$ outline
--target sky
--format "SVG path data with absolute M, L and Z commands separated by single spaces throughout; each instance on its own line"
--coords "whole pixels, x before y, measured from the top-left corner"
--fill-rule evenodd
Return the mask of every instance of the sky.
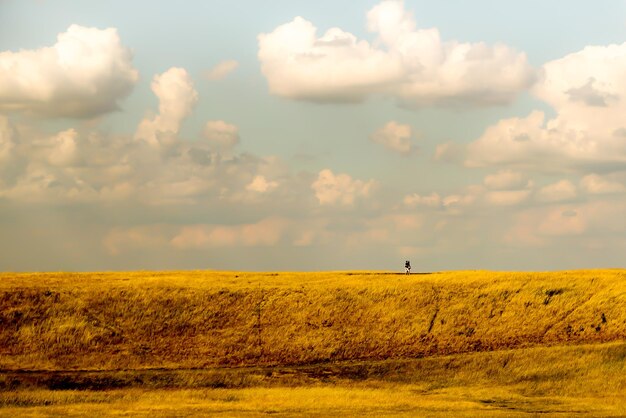
M 270 1 L 86 1 L 0 0 L 0 271 L 72 271 L 194 269 L 273 271 L 302 270 L 402 270 L 407 259 L 416 271 L 472 269 L 511 270 L 546 270 L 625 267 L 626 245 L 626 2 L 622 0 L 566 2 L 477 0 L 418 1 L 410 0 L 353 1 L 339 7 L 335 1 L 274 0 Z

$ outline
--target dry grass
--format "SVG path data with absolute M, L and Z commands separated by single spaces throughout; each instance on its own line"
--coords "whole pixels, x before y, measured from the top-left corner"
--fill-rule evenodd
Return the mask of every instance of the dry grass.
M 8 407 L 0 410 L 0 416 L 86 416 L 120 415 L 129 416 L 203 416 L 217 414 L 228 417 L 251 416 L 298 416 L 321 417 L 342 415 L 347 416 L 454 416 L 469 417 L 484 416 L 489 417 L 546 416 L 579 416 L 587 413 L 591 416 L 615 416 L 626 411 L 609 405 L 597 404 L 591 408 L 587 399 L 536 398 L 528 399 L 497 389 L 487 388 L 470 393 L 466 390 L 455 388 L 424 394 L 420 387 L 403 386 L 378 388 L 342 387 L 260 388 L 215 391 L 201 390 L 153 391 L 131 390 L 106 392 L 109 402 L 103 402 L 99 393 L 65 393 L 61 396 L 47 392 L 37 392 L 29 395 L 28 401 L 40 405 L 28 407 Z
M 135 415 L 192 415 L 216 413 L 226 416 L 294 415 L 323 416 L 339 414 L 369 416 L 391 415 L 520 416 L 529 414 L 611 416 L 626 415 L 626 273 L 623 269 L 542 273 L 448 272 L 407 276 L 380 272 L 282 273 L 176 272 L 0 274 L 0 415 L 13 416 L 130 414 Z
M 291 367 L 180 371 L 135 372 L 126 372 L 129 376 L 139 377 L 138 381 L 128 380 L 128 388 L 102 391 L 84 390 L 52 390 L 33 387 L 0 392 L 0 416 L 83 415 L 117 415 L 147 416 L 161 415 L 192 416 L 202 414 L 218 414 L 228 416 L 262 416 L 267 414 L 286 416 L 335 416 L 339 414 L 350 416 L 524 416 L 532 415 L 557 416 L 623 416 L 626 412 L 626 368 L 624 362 L 626 355 L 626 343 L 609 343 L 577 346 L 559 346 L 464 354 L 409 360 L 390 360 L 374 362 L 349 362 Z M 230 381 L 231 388 L 211 389 L 202 386 L 220 385 Z M 162 373 L 160 389 L 154 378 Z
M 274 365 L 362 359 L 404 358 L 564 343 L 606 342 L 626 338 L 626 273 L 621 270 L 546 273 L 449 272 L 409 276 L 367 272 L 291 273 L 179 272 L 9 274 L 0 277 L 0 369 L 104 369 L 165 367 L 176 368 L 270 364 Z

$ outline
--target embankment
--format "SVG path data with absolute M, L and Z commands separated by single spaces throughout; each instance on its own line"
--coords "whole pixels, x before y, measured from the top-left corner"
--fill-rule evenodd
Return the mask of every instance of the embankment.
M 544 273 L 448 272 L 407 276 L 380 272 L 273 273 L 199 272 L 63 273 L 17 274 L 0 274 L 0 370 L 108 370 L 166 368 L 201 368 L 222 366 L 308 364 L 329 361 L 410 358 L 513 348 L 618 341 L 626 339 L 626 270 L 594 270 Z

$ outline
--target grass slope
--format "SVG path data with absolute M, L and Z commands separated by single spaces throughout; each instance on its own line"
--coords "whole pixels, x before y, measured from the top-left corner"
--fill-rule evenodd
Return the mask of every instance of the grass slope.
M 0 416 L 94 415 L 187 416 L 218 414 L 225 416 L 335 416 L 339 414 L 365 416 L 626 416 L 626 270 L 595 270 L 545 273 L 447 272 L 406 276 L 380 272 L 278 273 L 176 272 L 0 274 Z
M 303 364 L 330 361 L 407 358 L 544 345 L 616 341 L 626 338 L 626 272 L 622 270 L 603 270 L 548 273 L 449 272 L 406 276 L 373 272 L 279 273 L 178 272 L 4 274 L 0 276 L 0 369 L 84 370 L 160 368 L 199 368 L 226 366 Z

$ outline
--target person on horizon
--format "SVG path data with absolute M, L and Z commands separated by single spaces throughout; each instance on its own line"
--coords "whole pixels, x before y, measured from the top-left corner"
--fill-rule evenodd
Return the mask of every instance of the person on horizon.
M 405 274 L 410 274 L 411 267 L 410 262 L 411 261 L 407 260 L 405 262 Z

